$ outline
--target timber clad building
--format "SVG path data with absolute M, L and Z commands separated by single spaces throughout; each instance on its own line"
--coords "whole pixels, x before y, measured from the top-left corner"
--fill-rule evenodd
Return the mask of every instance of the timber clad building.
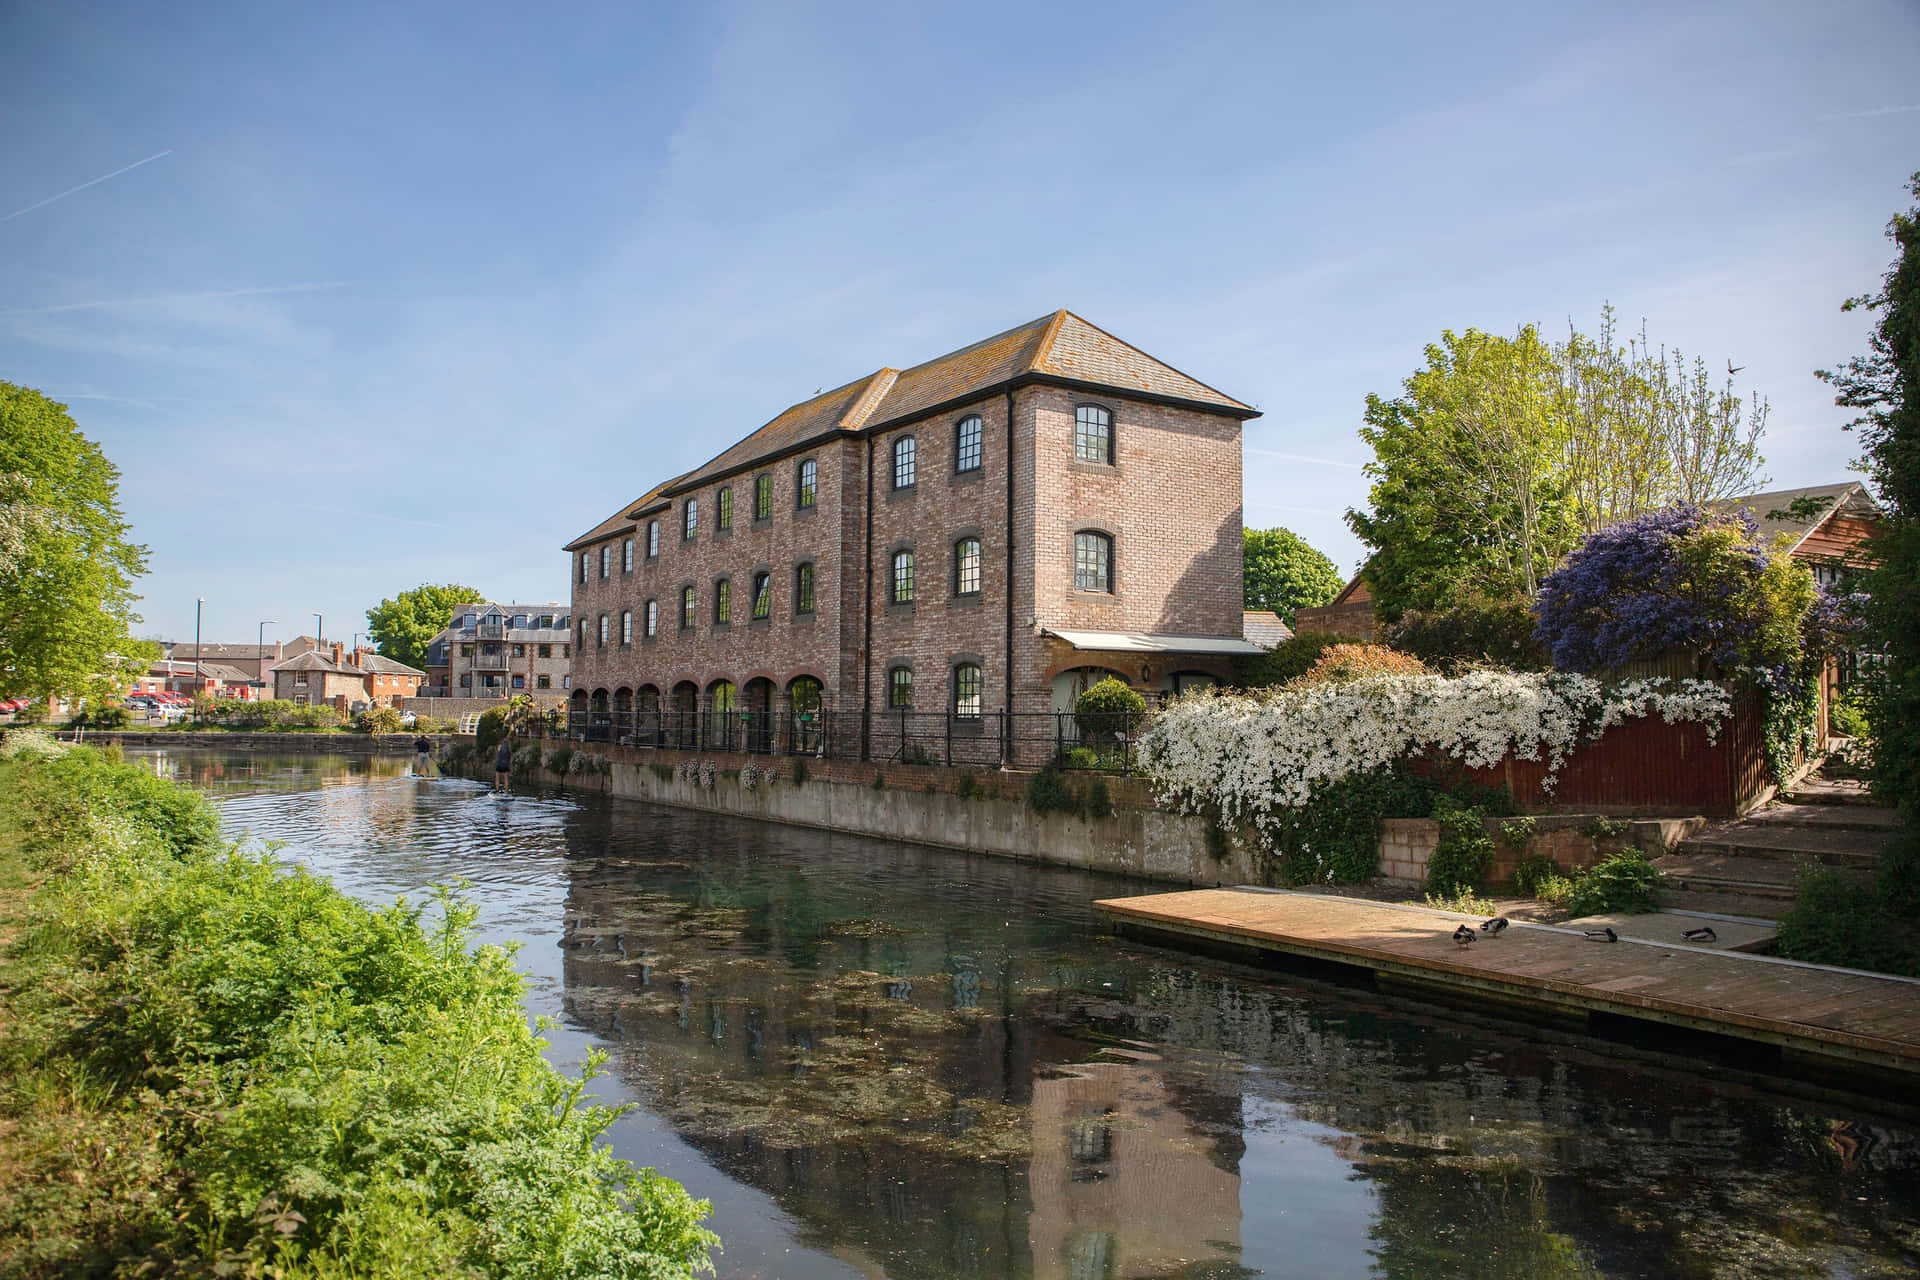
M 983 762 L 1039 753 L 1005 749 L 1011 739 L 1052 737 L 1052 722 L 1090 682 L 1115 674 L 1149 696 L 1195 686 L 1223 676 L 1233 655 L 1259 651 L 1243 638 L 1241 427 L 1256 411 L 1063 311 L 909 369 L 883 369 L 790 408 L 698 469 L 660 484 L 571 543 L 574 725 L 593 735 L 643 742 L 815 750 L 818 732 L 839 736 L 817 748 L 889 758 L 917 735 L 999 740 L 1002 750 L 962 753 Z M 712 740 L 715 726 L 749 735 L 743 744 Z M 1014 719 L 1046 723 L 1044 731 L 1008 729 Z

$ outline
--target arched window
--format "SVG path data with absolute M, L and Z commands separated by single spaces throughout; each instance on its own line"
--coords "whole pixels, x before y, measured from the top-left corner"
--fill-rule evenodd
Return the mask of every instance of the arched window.
M 957 718 L 979 718 L 982 713 L 982 674 L 980 666 L 970 663 L 958 665 L 954 670 L 953 685 L 953 713 Z
M 609 617 L 605 613 L 598 616 L 598 647 L 604 647 L 607 643 L 609 632 Z
M 689 497 L 684 504 L 683 513 L 683 539 L 694 539 L 697 535 L 699 519 L 697 497 Z
M 751 614 L 752 619 L 770 619 L 771 607 L 771 595 L 770 574 L 763 572 L 754 575 Z
M 584 618 L 578 623 L 579 637 L 579 644 L 584 649 L 588 641 L 589 635 L 587 622 Z
M 978 594 L 981 590 L 981 544 L 980 539 L 969 537 L 957 541 L 954 550 L 954 593 L 958 595 Z
M 730 624 L 731 602 L 730 579 L 722 578 L 715 583 L 714 592 L 714 622 L 718 624 Z
M 916 445 L 914 436 L 908 435 L 896 440 L 892 448 L 893 467 L 893 489 L 901 489 L 914 486 L 916 482 Z
M 730 486 L 719 489 L 716 496 L 716 530 L 730 530 L 733 525 L 733 496 Z
M 817 499 L 817 462 L 811 458 L 799 463 L 797 474 L 796 509 L 803 509 L 815 507 Z
M 891 601 L 896 604 L 912 603 L 914 599 L 914 553 L 910 550 L 903 550 L 895 553 L 892 559 L 892 584 Z
M 656 599 L 650 598 L 644 602 L 643 611 L 643 635 L 649 639 L 658 635 L 658 603 Z
M 1113 562 L 1112 539 L 1103 533 L 1083 531 L 1074 534 L 1074 588 L 1080 591 L 1110 593 Z
M 773 481 L 770 474 L 764 474 L 755 478 L 754 485 L 754 502 L 753 519 L 758 520 L 767 520 L 771 518 L 773 491 L 772 486 Z
M 659 523 L 657 519 L 649 522 L 647 532 L 647 549 L 646 554 L 649 559 L 657 558 L 659 554 Z
M 794 606 L 796 614 L 812 614 L 815 610 L 815 566 L 810 562 L 797 565 L 795 572 L 795 599 Z
M 632 644 L 632 615 L 630 610 L 623 610 L 621 614 L 621 643 L 624 647 Z
M 912 669 L 906 666 L 896 666 L 889 671 L 888 684 L 888 704 L 890 708 L 903 709 L 912 707 Z
M 819 680 L 810 676 L 798 676 L 791 681 L 788 688 L 788 697 L 791 710 L 796 714 L 807 715 L 817 713 L 821 707 L 823 687 Z
M 623 573 L 631 573 L 633 569 L 634 555 L 634 544 L 632 538 L 628 538 L 623 541 Z
M 683 587 L 681 595 L 681 630 L 690 631 L 695 628 L 697 620 L 696 594 L 693 585 Z
M 1096 405 L 1079 405 L 1075 412 L 1075 428 L 1074 457 L 1076 461 L 1111 465 L 1113 461 L 1113 443 L 1110 411 Z
M 982 464 L 982 444 L 983 422 L 979 415 L 969 415 L 961 420 L 956 429 L 956 459 L 955 468 L 957 472 L 966 472 L 979 469 Z
M 718 713 L 731 713 L 736 707 L 736 688 L 730 681 L 721 680 L 714 683 L 708 690 L 709 708 Z
M 610 575 L 611 555 L 611 544 L 603 544 L 600 550 L 600 556 L 599 575 L 602 580 L 608 579 Z

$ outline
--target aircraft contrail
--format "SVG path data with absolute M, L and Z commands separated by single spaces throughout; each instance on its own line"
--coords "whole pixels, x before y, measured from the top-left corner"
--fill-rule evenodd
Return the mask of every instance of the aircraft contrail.
M 47 198 L 0 218 L 1 223 L 33 211 L 92 186 L 98 184 L 173 153 L 170 148 Z

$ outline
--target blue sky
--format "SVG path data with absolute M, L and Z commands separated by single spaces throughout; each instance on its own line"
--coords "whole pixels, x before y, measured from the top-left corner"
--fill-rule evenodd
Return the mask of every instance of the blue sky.
M 1837 304 L 1875 285 L 1892 252 L 1880 233 L 1920 160 L 1920 7 L 1912 3 L 1565 5 L 499 5 L 126 5 L 12 2 L 0 16 L 9 57 L 0 100 L 0 376 L 59 398 L 123 470 L 122 503 L 153 554 L 141 632 L 190 637 L 199 595 L 209 638 L 251 641 L 261 618 L 346 640 L 378 598 L 424 581 L 462 580 L 500 598 L 566 599 L 564 542 L 661 478 L 692 466 L 819 387 L 922 360 L 1063 306 L 1265 411 L 1245 435 L 1248 523 L 1289 525 L 1351 569 L 1361 554 L 1339 514 L 1366 497 L 1359 418 L 1367 392 L 1393 393 L 1442 328 L 1595 325 L 1602 302 L 1770 397 L 1769 472 L 1780 486 L 1843 479 L 1855 445 L 1813 370 L 1862 349 L 1866 321 Z

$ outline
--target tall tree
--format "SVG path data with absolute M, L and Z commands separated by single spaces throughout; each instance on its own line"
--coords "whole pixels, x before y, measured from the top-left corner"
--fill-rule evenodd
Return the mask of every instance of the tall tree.
M 383 601 L 367 612 L 368 630 L 380 655 L 424 670 L 428 644 L 434 635 L 449 625 L 458 606 L 486 599 L 477 590 L 458 584 L 425 584 Z
M 1247 609 L 1273 611 L 1291 628 L 1297 609 L 1324 605 L 1337 596 L 1344 584 L 1333 561 L 1290 530 L 1283 527 L 1265 530 L 1244 529 L 1244 601 Z
M 1447 608 L 1474 593 L 1497 598 L 1531 591 L 1572 545 L 1578 530 L 1570 514 L 1562 466 L 1564 418 L 1556 409 L 1554 352 L 1529 325 L 1508 339 L 1471 329 L 1459 335 L 1449 331 L 1426 349 L 1427 365 L 1406 380 L 1401 397 L 1390 400 L 1370 394 L 1360 435 L 1375 449 L 1369 512 L 1349 511 L 1349 525 L 1375 550 L 1365 574 L 1381 614 L 1395 620 L 1406 610 Z
M 99 448 L 81 433 L 64 406 L 31 389 L 0 381 L 0 696 L 105 697 L 120 689 L 158 653 L 157 646 L 130 638 L 129 627 L 138 622 L 133 581 L 146 569 L 146 548 L 129 541 L 130 528 L 118 506 L 118 471 Z
M 1473 595 L 1497 599 L 1530 596 L 1581 536 L 1676 501 L 1702 503 L 1750 491 L 1760 482 L 1758 447 L 1768 411 L 1763 399 L 1742 400 L 1729 378 L 1716 387 L 1703 361 L 1651 345 L 1644 331 L 1620 343 L 1611 306 L 1606 308 L 1596 338 L 1570 328 L 1566 342 L 1548 345 L 1529 324 L 1510 337 L 1446 331 L 1396 399 L 1369 396 L 1361 435 L 1375 450 L 1369 512 L 1349 511 L 1349 524 L 1373 549 L 1365 574 L 1379 609 L 1390 622 L 1406 611 L 1448 609 Z
M 1920 172 L 1909 183 L 1916 207 L 1894 216 L 1886 231 L 1898 250 L 1878 293 L 1849 299 L 1843 307 L 1877 313 L 1867 354 L 1817 374 L 1836 388 L 1836 404 L 1861 411 L 1850 425 L 1859 431 L 1865 454 L 1860 463 L 1878 494 L 1886 518 L 1881 532 L 1870 544 L 1878 562 L 1861 583 L 1871 599 L 1866 607 L 1867 634 L 1883 656 L 1870 690 L 1876 787 L 1902 807 L 1910 832 L 1908 846 L 1920 845 Z M 1920 898 L 1920 878 L 1901 890 L 1908 898 Z M 1920 862 L 1920 848 L 1914 848 L 1901 861 Z

